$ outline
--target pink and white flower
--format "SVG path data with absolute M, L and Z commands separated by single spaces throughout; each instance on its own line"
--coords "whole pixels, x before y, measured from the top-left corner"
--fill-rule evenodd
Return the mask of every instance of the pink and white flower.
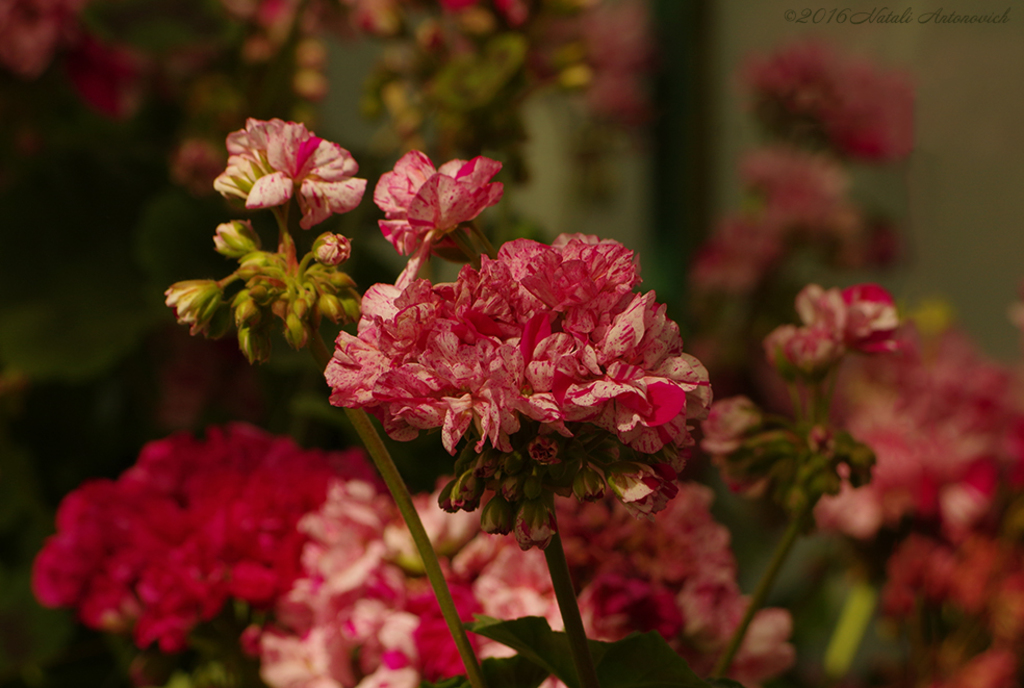
M 382 175 L 375 189 L 374 201 L 385 213 L 386 219 L 378 222 L 382 233 L 401 255 L 413 255 L 398 282 L 399 286 L 406 286 L 414 278 L 434 243 L 456 229 L 458 225 L 476 218 L 484 209 L 497 203 L 503 195 L 503 184 L 489 181 L 501 170 L 501 163 L 481 156 L 468 161 L 452 160 L 435 169 L 432 162 L 423 153 L 414 150 L 404 155 L 396 164 L 393 170 Z
M 227 147 L 230 155 L 227 168 L 214 182 L 215 189 L 225 196 L 243 198 L 248 209 L 270 208 L 284 205 L 296 195 L 302 216 L 300 226 L 306 230 L 327 219 L 331 214 L 347 212 L 359 205 L 365 191 L 366 180 L 353 177 L 358 171 L 358 165 L 346 149 L 317 137 L 302 124 L 276 119 L 265 121 L 249 118 L 245 129 L 234 132 L 227 137 Z

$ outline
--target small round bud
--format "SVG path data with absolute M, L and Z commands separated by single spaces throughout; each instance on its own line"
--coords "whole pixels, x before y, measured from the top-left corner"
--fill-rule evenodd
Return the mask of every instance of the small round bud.
M 343 235 L 327 232 L 319 236 L 314 242 L 313 249 L 315 259 L 320 263 L 327 266 L 336 266 L 348 260 L 351 254 L 351 241 Z

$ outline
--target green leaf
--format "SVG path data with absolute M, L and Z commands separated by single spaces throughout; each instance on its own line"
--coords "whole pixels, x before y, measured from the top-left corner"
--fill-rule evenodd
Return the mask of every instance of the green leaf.
M 730 683 L 710 684 L 700 678 L 691 670 L 685 660 L 677 654 L 657 632 L 652 631 L 644 634 L 633 634 L 622 640 L 611 643 L 590 640 L 590 647 L 602 688 L 707 688 L 711 685 L 730 687 Z M 556 676 L 571 688 L 579 687 L 566 633 L 552 631 L 542 617 L 528 617 L 507 621 L 478 616 L 477 621 L 467 626 L 471 631 L 507 645 L 538 666 Z

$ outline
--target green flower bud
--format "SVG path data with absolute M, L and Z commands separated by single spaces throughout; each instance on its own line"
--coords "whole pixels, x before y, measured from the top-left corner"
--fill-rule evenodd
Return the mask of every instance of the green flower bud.
M 521 471 L 524 467 L 526 463 L 526 459 L 520 451 L 514 449 L 513 451 L 504 455 L 502 467 L 506 474 L 513 475 Z
M 530 475 L 525 479 L 523 486 L 523 494 L 526 499 L 534 500 L 540 497 L 543 491 L 543 484 L 540 478 L 535 475 Z
M 573 492 L 577 499 L 581 501 L 595 501 L 603 498 L 606 494 L 607 488 L 603 475 L 594 467 L 587 465 L 578 471 L 573 481 Z
M 259 238 L 252 228 L 250 221 L 235 220 L 218 226 L 214 237 L 215 249 L 220 254 L 230 258 L 240 258 L 260 248 Z
M 346 316 L 339 298 L 333 295 L 324 293 L 320 295 L 317 304 L 317 308 L 322 316 L 337 324 Z
M 223 303 L 221 299 L 223 291 L 215 280 L 190 280 L 176 283 L 165 291 L 166 305 L 175 309 L 175 313 L 179 323 L 191 325 L 190 332 L 193 336 L 198 333 L 206 333 L 209 327 L 210 321 Z
M 300 349 L 305 346 L 308 338 L 308 330 L 303 320 L 294 313 L 289 313 L 285 320 L 285 328 L 284 333 L 286 341 L 296 350 Z
M 495 495 L 484 507 L 481 514 L 481 528 L 484 532 L 491 533 L 509 534 L 513 528 L 515 514 L 511 504 L 499 495 Z
M 269 336 L 266 332 L 261 329 L 255 329 L 248 327 L 241 327 L 238 331 L 238 337 L 240 349 L 246 357 L 250 364 L 258 362 L 264 363 L 270 360 L 271 344 Z
M 235 297 L 232 304 L 234 309 L 234 315 L 236 327 L 253 326 L 259 324 L 261 317 L 261 311 L 252 298 L 248 290 L 241 290 Z

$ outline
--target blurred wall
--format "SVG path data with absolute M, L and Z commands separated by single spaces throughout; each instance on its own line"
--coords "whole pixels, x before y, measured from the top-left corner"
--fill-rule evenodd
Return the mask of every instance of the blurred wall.
M 711 4 L 710 119 L 714 143 L 712 211 L 717 215 L 737 207 L 739 193 L 734 169 L 739 155 L 759 141 L 734 74 L 750 52 L 766 52 L 787 41 L 816 37 L 829 42 L 839 51 L 862 54 L 884 65 L 910 70 L 917 82 L 915 149 L 907 162 L 889 170 L 858 175 L 859 192 L 905 216 L 904 229 L 908 241 L 909 265 L 884 282 L 910 307 L 929 297 L 942 296 L 951 303 L 960 321 L 991 354 L 1009 358 L 1019 351 L 1017 332 L 1008 322 L 1006 312 L 1024 278 L 1024 2 L 967 0 L 890 5 L 896 15 L 910 9 L 914 20 L 905 24 L 797 24 L 786 20 L 786 11 L 823 8 L 830 12 L 833 6 L 774 0 L 718 0 Z M 920 15 L 940 9 L 944 12 L 987 14 L 1009 10 L 1007 24 L 920 24 Z M 852 6 L 853 11 L 883 10 L 883 5 L 856 1 L 839 7 Z

